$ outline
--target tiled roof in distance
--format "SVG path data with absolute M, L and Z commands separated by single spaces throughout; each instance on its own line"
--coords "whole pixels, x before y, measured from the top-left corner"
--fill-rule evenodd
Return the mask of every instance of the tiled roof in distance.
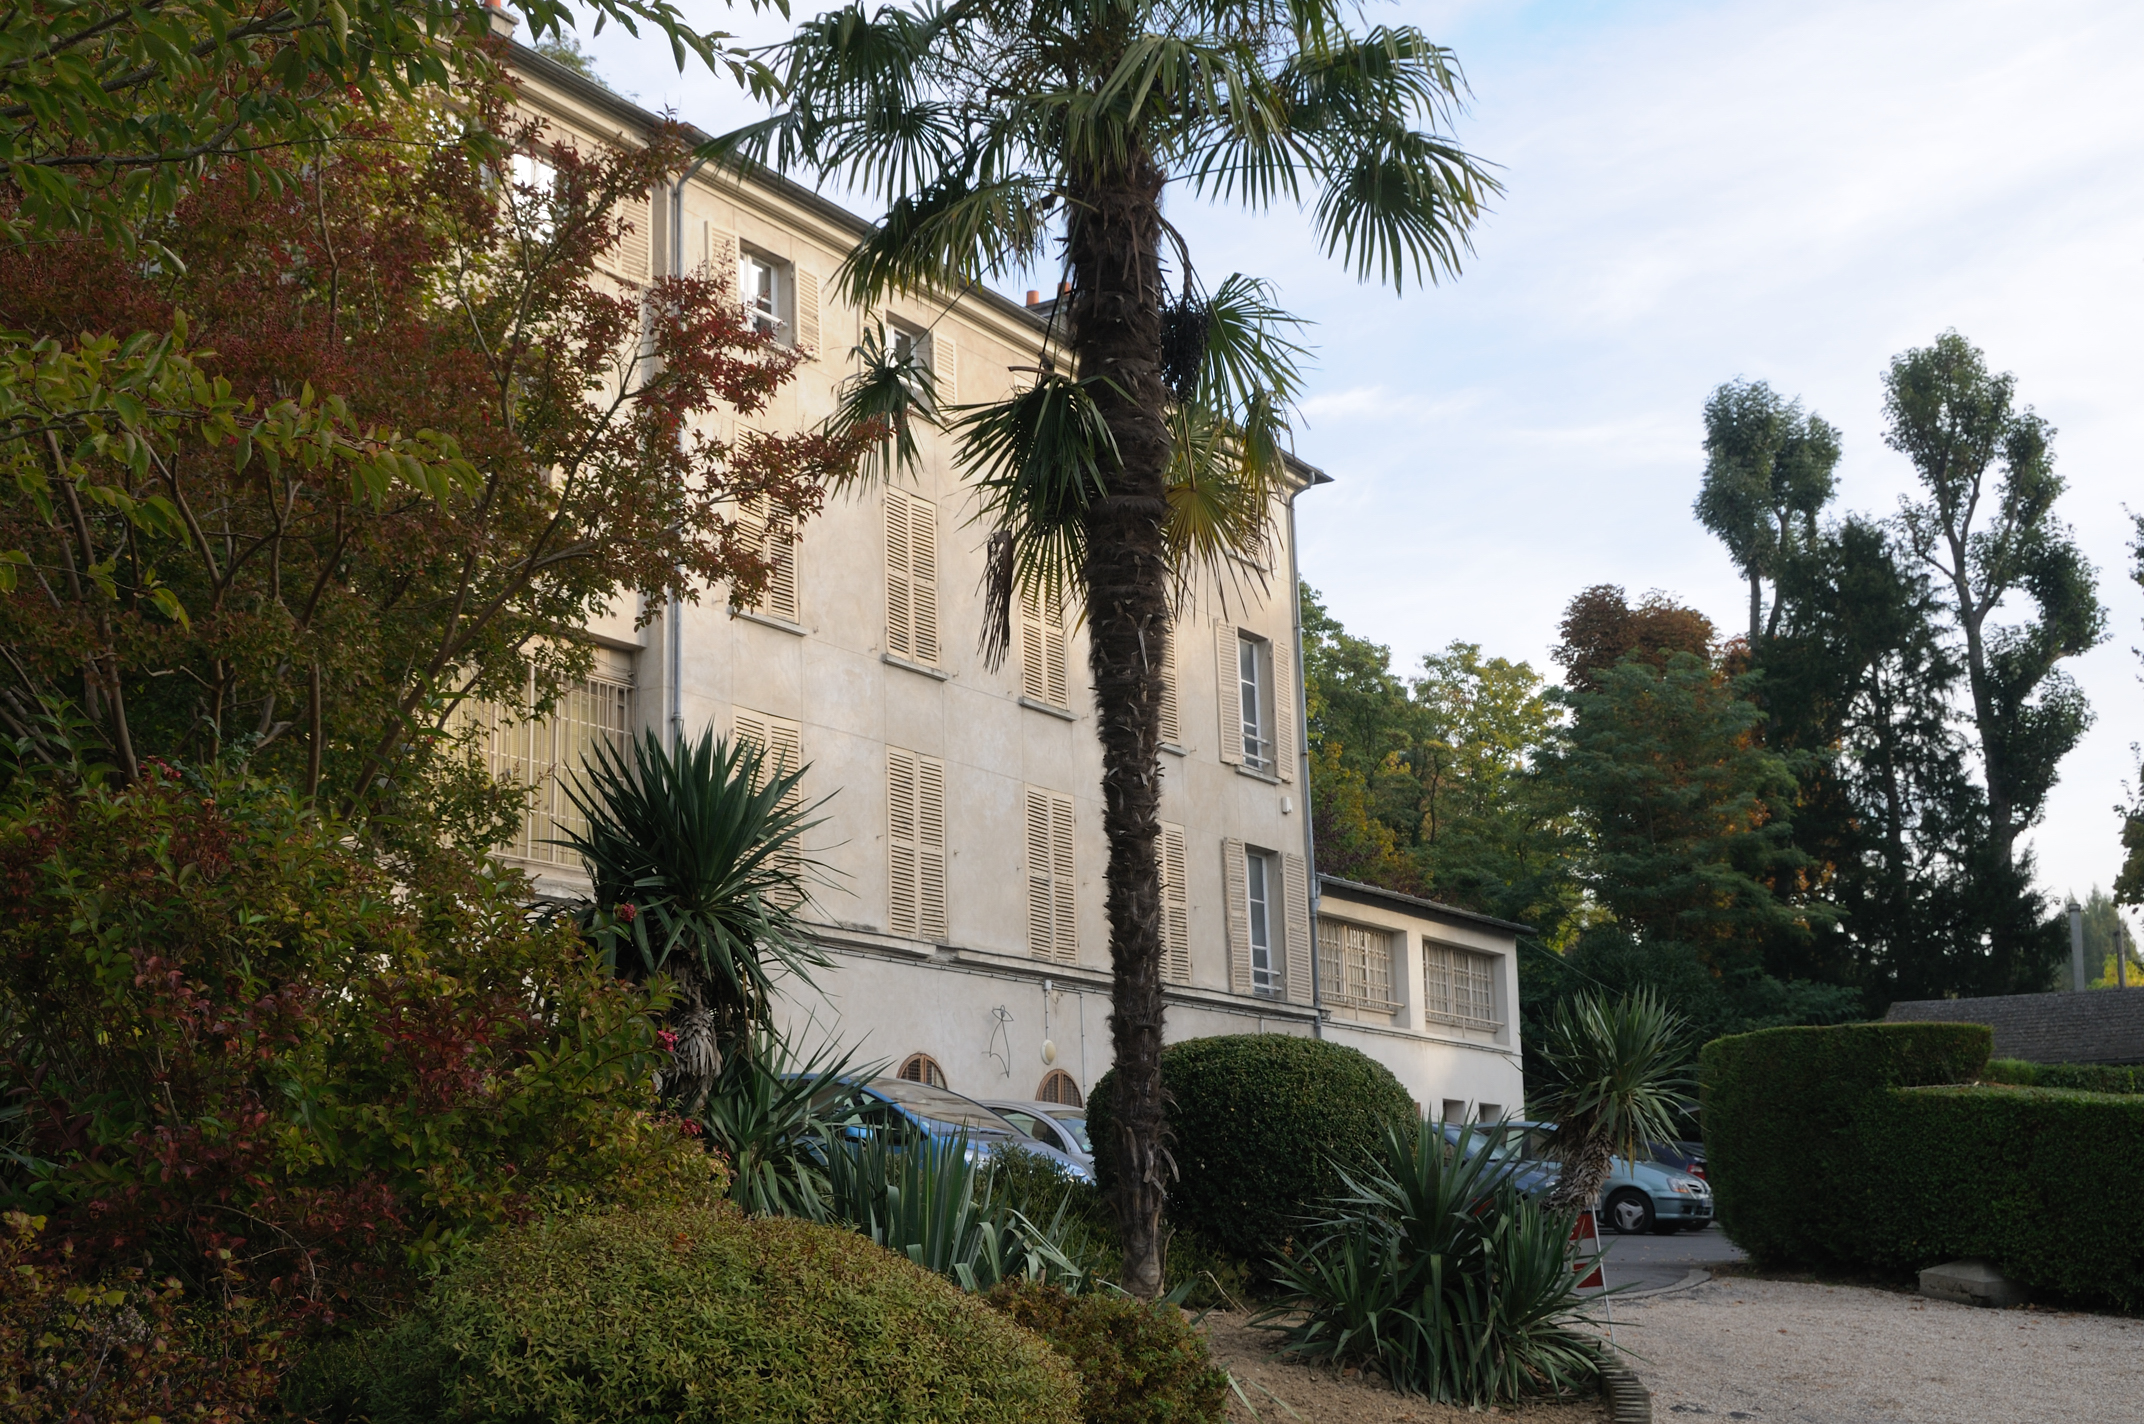
M 1993 1056 L 2042 1063 L 2144 1064 L 2144 991 L 2097 990 L 1903 1002 L 1892 1004 L 1886 1022 L 1936 1022 L 1985 1024 L 1994 1030 Z

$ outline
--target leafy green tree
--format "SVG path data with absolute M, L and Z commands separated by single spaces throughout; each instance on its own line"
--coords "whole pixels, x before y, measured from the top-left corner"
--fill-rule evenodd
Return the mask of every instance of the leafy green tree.
M 1454 272 L 1493 179 L 1443 132 L 1464 85 L 1450 54 L 1409 26 L 1351 30 L 1351 13 L 1328 0 L 1285 6 L 1250 0 L 981 0 L 947 7 L 850 5 L 807 22 L 770 56 L 781 112 L 720 145 L 847 180 L 888 208 L 843 268 L 850 299 L 868 307 L 895 290 L 946 292 L 1028 266 L 1059 246 L 1070 285 L 1055 313 L 1072 369 L 1050 360 L 1026 392 L 963 417 L 963 446 L 994 532 L 990 648 L 1000 648 L 1015 588 L 1075 591 L 1084 605 L 1102 746 L 1118 1124 L 1129 1163 L 1114 1194 L 1129 1288 L 1143 1297 L 1159 1292 L 1165 1182 L 1157 771 L 1163 670 L 1155 654 L 1194 575 L 1229 576 L 1234 556 L 1263 547 L 1281 469 L 1282 412 L 1296 384 L 1283 322 L 1254 283 L 1227 283 L 1202 302 L 1189 254 L 1161 214 L 1166 187 L 1259 207 L 1308 199 L 1320 242 L 1359 272 L 1400 286 Z M 1182 295 L 1172 304 L 1161 258 L 1165 233 L 1176 242 Z
M 2097 976 L 2090 984 L 2091 988 L 2144 987 L 2144 957 L 2140 957 L 2136 940 L 2121 915 L 2120 907 L 2111 895 L 2096 884 L 2082 903 L 2085 962 L 2088 972 Z M 2116 972 L 2117 956 L 2126 964 L 2126 980 Z
M 1838 432 L 1820 417 L 1775 393 L 1765 382 L 1734 381 L 1716 388 L 1705 407 L 1707 465 L 1695 509 L 1700 521 L 1723 541 L 1748 581 L 1750 592 L 1749 642 L 1775 629 L 1781 607 L 1776 591 L 1769 619 L 1763 614 L 1763 582 L 1776 579 L 1795 549 L 1815 537 L 1817 515 L 1832 498 L 1835 468 L 1841 453 Z
M 2017 409 L 2014 375 L 1990 373 L 1980 350 L 1953 331 L 1895 357 L 1885 377 L 1886 441 L 1910 459 L 1927 498 L 1903 503 L 1900 520 L 1911 550 L 1935 575 L 1944 594 L 1943 610 L 1963 644 L 1966 681 L 1987 803 L 1990 853 L 2000 871 L 2016 867 L 2015 839 L 2038 821 L 2061 760 L 2080 741 L 2092 718 L 2085 697 L 2058 665 L 2099 643 L 2106 615 L 2096 596 L 2095 572 L 2053 511 L 2065 483 L 2053 472 L 2052 428 L 2029 408 Z M 1990 621 L 2006 601 L 2032 605 L 2032 617 L 2000 626 Z

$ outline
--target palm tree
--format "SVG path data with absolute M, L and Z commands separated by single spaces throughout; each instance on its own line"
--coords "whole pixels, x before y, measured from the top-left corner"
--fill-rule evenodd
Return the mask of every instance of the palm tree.
M 1673 1138 L 1676 1117 L 1690 1108 L 1689 1047 L 1684 1037 L 1685 1021 L 1648 989 L 1610 1002 L 1590 992 L 1558 1004 L 1539 1049 L 1547 1080 L 1543 1091 L 1529 1096 L 1530 1111 L 1557 1124 L 1552 1150 L 1562 1164 L 1562 1173 L 1546 1202 L 1554 1211 L 1589 1211 L 1612 1170 L 1614 1156 L 1636 1161 L 1646 1143 Z
M 773 1039 L 772 1007 L 778 973 L 809 981 L 809 971 L 827 962 L 804 927 L 799 911 L 817 867 L 799 848 L 799 839 L 817 825 L 796 795 L 804 770 L 777 764 L 757 743 L 717 741 L 712 732 L 669 751 L 651 730 L 625 752 L 600 741 L 581 774 L 563 786 L 587 827 L 568 831 L 558 842 L 582 855 L 594 884 L 592 897 L 575 908 L 578 922 L 619 975 L 637 981 L 664 974 L 675 994 L 667 1014 L 672 1065 L 663 1075 L 662 1093 L 688 1115 L 699 1115 L 728 1055 Z
M 1297 351 L 1260 283 L 1238 278 L 1207 294 L 1161 202 L 1167 185 L 1257 208 L 1306 200 L 1326 250 L 1397 288 L 1454 273 L 1494 181 L 1479 162 L 1442 135 L 1465 90 L 1452 55 L 1407 26 L 1351 31 L 1339 0 L 920 0 L 870 11 L 859 1 L 814 19 L 760 57 L 759 82 L 780 111 L 709 146 L 711 151 L 840 178 L 888 206 L 841 274 L 849 299 L 868 309 L 895 291 L 944 294 L 1027 269 L 1057 247 L 1070 285 L 1053 313 L 1071 369 L 1048 351 L 1029 389 L 961 417 L 963 465 L 981 482 L 995 526 L 986 653 L 1003 654 L 1014 592 L 1070 595 L 1086 620 L 1102 751 L 1120 1173 L 1115 1203 L 1130 1290 L 1159 1293 L 1165 1177 L 1158 820 L 1161 666 L 1174 600 L 1268 538 Z M 927 383 L 887 379 L 852 409 L 885 415 L 888 402 L 930 415 Z M 1164 238 L 1179 258 L 1175 300 L 1164 280 Z

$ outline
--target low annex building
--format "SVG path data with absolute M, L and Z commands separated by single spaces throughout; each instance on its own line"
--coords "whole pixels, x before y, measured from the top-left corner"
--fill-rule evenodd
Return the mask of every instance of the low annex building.
M 1979 1023 L 1993 1028 L 1993 1057 L 2046 1064 L 2144 1065 L 2144 992 L 2087 990 L 1892 1003 L 1885 1022 Z
M 823 803 L 810 850 L 831 872 L 808 912 L 833 965 L 787 998 L 786 1026 L 808 1046 L 834 1039 L 868 1061 L 975 1096 L 1079 1101 L 1110 1064 L 1101 768 L 1081 624 L 1068 610 L 1028 599 L 1005 665 L 992 670 L 977 653 L 985 553 L 948 436 L 921 430 L 922 474 L 837 495 L 805 528 L 761 527 L 776 575 L 750 606 L 714 589 L 636 629 L 631 606 L 586 631 L 603 663 L 547 720 L 491 730 L 492 768 L 540 787 L 523 834 L 501 852 L 556 895 L 586 888 L 579 866 L 549 844 L 575 813 L 556 787 L 599 739 L 619 745 L 642 729 L 751 738 L 805 771 L 803 798 Z M 1325 1033 L 1384 1061 L 1431 1112 L 1469 1103 L 1516 1109 L 1520 1101 L 1514 925 L 1311 874 L 1293 519 L 1293 499 L 1327 477 L 1298 463 L 1293 487 L 1275 504 L 1273 562 L 1226 591 L 1207 588 L 1167 649 L 1161 846 L 1169 1039 L 1232 1033 Z M 614 276 L 628 286 L 655 273 L 731 268 L 752 317 L 811 355 L 762 424 L 803 430 L 829 417 L 867 326 L 921 354 L 945 402 L 975 403 L 1005 395 L 1053 337 L 1048 312 L 982 290 L 858 311 L 837 295 L 836 268 L 869 225 L 800 185 L 708 166 L 627 216 L 637 234 Z M 633 144 L 658 116 L 518 45 L 519 100 L 564 143 Z

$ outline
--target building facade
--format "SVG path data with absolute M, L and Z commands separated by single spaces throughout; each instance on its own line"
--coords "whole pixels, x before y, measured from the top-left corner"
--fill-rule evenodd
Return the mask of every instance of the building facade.
M 1001 667 L 982 659 L 984 536 L 946 435 L 924 429 L 921 471 L 837 495 L 802 530 L 760 526 L 777 571 L 756 603 L 739 607 L 718 587 L 635 628 L 637 608 L 619 608 L 586 632 L 601 650 L 598 672 L 545 721 L 492 729 L 494 769 L 539 786 L 526 833 L 503 852 L 556 894 L 585 887 L 579 868 L 543 844 L 572 814 L 556 787 L 592 742 L 652 728 L 750 738 L 804 771 L 803 798 L 819 807 L 807 848 L 827 869 L 808 911 L 832 965 L 785 996 L 788 1031 L 976 1096 L 1079 1100 L 1111 1062 L 1100 763 L 1083 630 L 1075 612 L 1026 600 Z M 1450 1101 L 1519 1104 L 1514 945 L 1508 928 L 1416 901 L 1406 907 L 1328 888 L 1335 915 L 1319 919 L 1308 826 L 1292 500 L 1325 477 L 1301 465 L 1275 510 L 1271 559 L 1222 587 L 1205 587 L 1170 639 L 1162 795 L 1167 1027 L 1171 1040 L 1237 1032 L 1328 1033 L 1385 1061 L 1432 1112 Z M 836 294 L 836 268 L 866 228 L 854 215 L 779 177 L 742 177 L 711 165 L 628 216 L 636 234 L 613 264 L 619 281 L 732 263 L 750 316 L 813 355 L 759 421 L 767 429 L 806 429 L 830 416 L 867 324 L 922 356 L 946 405 L 991 400 L 1010 392 L 1052 336 L 1048 310 L 980 292 L 859 311 Z M 542 57 L 516 49 L 523 101 L 560 143 L 633 144 L 656 117 Z M 1497 960 L 1484 1016 L 1427 1015 L 1425 914 L 1457 951 Z M 1320 984 L 1365 985 L 1333 1001 Z

